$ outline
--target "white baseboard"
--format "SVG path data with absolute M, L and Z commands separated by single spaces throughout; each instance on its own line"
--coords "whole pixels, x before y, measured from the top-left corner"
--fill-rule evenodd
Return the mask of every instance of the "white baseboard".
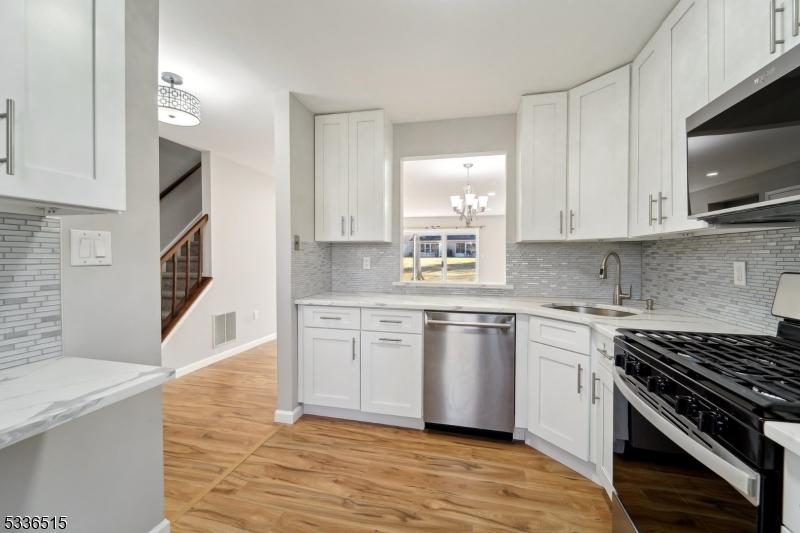
M 592 463 L 585 461 L 573 455 L 529 432 L 526 432 L 525 443 L 563 465 L 573 470 L 582 476 L 599 485 L 600 485 L 598 477 L 596 473 L 596 465 Z
M 276 423 L 289 424 L 293 424 L 303 416 L 304 412 L 302 405 L 297 405 L 292 411 L 284 410 L 276 410 L 274 414 L 274 420 Z
M 170 521 L 165 518 L 158 524 L 154 528 L 150 530 L 150 533 L 170 533 Z
M 407 428 L 414 429 L 424 429 L 425 425 L 422 419 L 398 416 L 368 413 L 358 410 L 303 404 L 303 414 L 313 415 L 371 423 Z
M 265 336 L 210 356 L 198 361 L 176 369 L 175 374 L 176 378 L 179 378 L 190 373 L 215 363 L 225 359 L 236 355 L 269 341 L 276 339 L 276 332 Z

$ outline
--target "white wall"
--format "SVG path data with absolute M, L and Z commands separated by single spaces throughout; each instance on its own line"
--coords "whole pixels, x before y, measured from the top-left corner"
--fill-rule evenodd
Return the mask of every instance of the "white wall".
M 63 217 L 62 222 L 62 298 L 64 354 L 156 365 L 160 364 L 158 183 L 158 139 L 155 94 L 157 75 L 158 27 L 158 0 L 139 0 L 126 3 L 126 60 L 127 210 L 124 214 Z M 85 533 L 143 533 L 155 527 L 164 517 L 161 406 L 160 391 L 155 389 L 0 451 L 0 514 L 68 514 L 70 530 Z M 70 267 L 69 262 L 69 232 L 71 228 L 111 230 L 112 234 L 113 267 Z
M 485 283 L 505 283 L 506 247 L 506 216 L 479 216 L 474 224 L 479 232 L 479 277 L 478 282 Z M 443 228 L 464 228 L 463 224 L 458 217 L 409 217 L 404 219 L 403 227 L 417 229 L 429 226 L 439 226 Z
M 186 228 L 202 211 L 202 172 L 199 170 L 194 173 L 160 201 L 160 249 L 163 250 L 180 235 Z
M 314 230 L 314 115 L 289 92 L 275 94 L 275 154 L 274 173 L 276 180 L 277 280 L 278 356 L 278 410 L 291 411 L 298 404 L 297 385 L 297 325 L 296 308 L 293 301 L 293 286 L 298 282 L 292 278 L 293 235 L 299 235 L 302 240 L 313 240 Z
M 219 156 L 210 153 L 208 169 L 210 196 L 209 224 L 212 236 L 211 257 L 213 283 L 162 347 L 162 364 L 167 367 L 180 368 L 200 361 L 213 355 L 276 334 L 275 297 L 275 197 L 274 180 L 269 176 Z M 212 349 L 212 315 L 237 311 L 237 340 Z M 258 310 L 260 318 L 254 319 L 253 310 Z

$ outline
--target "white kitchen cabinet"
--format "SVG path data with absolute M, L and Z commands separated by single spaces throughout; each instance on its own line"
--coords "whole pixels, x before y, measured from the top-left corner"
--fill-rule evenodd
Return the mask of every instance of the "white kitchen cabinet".
M 607 491 L 610 496 L 613 489 L 613 447 L 614 443 L 613 404 L 614 387 L 612 375 L 605 365 L 598 360 L 593 361 L 592 382 L 592 455 L 591 459 L 596 465 L 599 482 Z
M 628 197 L 630 80 L 630 66 L 626 65 L 569 91 L 568 191 L 567 195 L 568 211 L 565 224 L 569 239 L 587 239 L 624 238 L 628 236 L 628 210 L 626 204 Z
M 14 108 L 13 148 L 10 154 L 5 153 L 9 119 L 0 119 L 0 158 L 10 156 L 13 162 L 13 176 L 8 164 L 0 164 L 0 199 L 7 210 L 8 204 L 35 207 L 67 206 L 68 211 L 120 211 L 125 209 L 125 2 L 121 0 L 5 0 L 0 5 L 0 20 L 4 21 L 0 37 L 0 113 L 6 113 L 6 99 L 12 100 Z
M 709 0 L 709 26 L 710 94 L 712 99 L 734 86 L 780 55 L 787 47 L 783 44 L 775 42 L 785 40 L 786 34 L 784 23 L 790 9 L 779 12 L 772 12 L 772 0 Z M 784 8 L 785 0 L 775 0 L 775 7 Z
M 518 187 L 517 200 L 517 241 L 565 240 L 566 236 L 565 218 L 567 207 L 567 92 L 523 96 L 518 113 L 517 160 L 518 167 L 517 176 Z
M 663 26 L 668 48 L 667 53 L 669 132 L 668 140 L 671 172 L 662 184 L 662 220 L 665 230 L 670 232 L 702 229 L 708 225 L 704 222 L 688 218 L 687 161 L 686 118 L 709 102 L 709 35 L 708 22 L 709 0 L 682 0 L 667 18 Z
M 783 504 L 782 509 L 783 524 L 790 530 L 795 532 L 800 531 L 800 457 L 786 449 L 784 456 Z
M 629 228 L 631 236 L 647 235 L 658 232 L 663 226 L 663 210 L 664 194 L 664 185 L 671 182 L 669 126 L 669 107 L 667 77 L 668 43 L 666 32 L 659 30 L 643 49 L 632 64 L 632 87 L 631 154 L 630 211 Z
M 422 336 L 418 334 L 375 332 L 361 332 L 361 410 L 365 412 L 416 418 L 422 418 Z
M 392 184 L 392 163 L 391 159 L 392 129 L 382 110 L 316 116 L 315 121 L 315 234 L 318 241 L 350 241 L 391 242 Z
M 590 408 L 591 394 L 589 381 L 591 369 L 589 356 L 530 341 L 528 357 L 528 402 L 528 431 L 585 461 L 589 460 L 590 436 Z
M 321 406 L 354 409 L 359 409 L 361 400 L 360 391 L 361 382 L 360 375 L 360 335 L 358 331 L 307 327 L 303 331 L 303 397 L 304 403 Z

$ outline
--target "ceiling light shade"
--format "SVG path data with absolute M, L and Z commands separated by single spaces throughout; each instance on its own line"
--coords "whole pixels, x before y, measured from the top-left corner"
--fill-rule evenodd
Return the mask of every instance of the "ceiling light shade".
M 170 85 L 159 85 L 157 94 L 158 112 L 158 121 L 178 126 L 195 126 L 199 124 L 201 119 L 199 98 L 174 86 L 183 84 L 182 77 L 174 73 L 163 71 L 161 79 Z

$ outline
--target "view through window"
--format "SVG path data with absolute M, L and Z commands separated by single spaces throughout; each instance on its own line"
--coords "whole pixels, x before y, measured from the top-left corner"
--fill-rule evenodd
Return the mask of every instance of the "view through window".
M 472 282 L 505 283 L 505 172 L 506 158 L 504 154 L 474 156 L 443 156 L 438 158 L 410 159 L 403 162 L 403 232 L 401 281 L 468 283 Z

